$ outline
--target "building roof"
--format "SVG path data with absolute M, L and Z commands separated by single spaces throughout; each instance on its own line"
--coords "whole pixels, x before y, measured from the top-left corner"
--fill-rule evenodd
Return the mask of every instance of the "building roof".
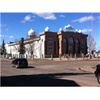
M 34 41 L 40 40 L 40 37 L 37 37 L 33 38 L 25 39 L 24 42 L 25 44 L 30 43 L 32 43 Z M 19 40 L 18 42 L 14 42 L 9 44 L 10 46 L 19 44 L 20 42 Z

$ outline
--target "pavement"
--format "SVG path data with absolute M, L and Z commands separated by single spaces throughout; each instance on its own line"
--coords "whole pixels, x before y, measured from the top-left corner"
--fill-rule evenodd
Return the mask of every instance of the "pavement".
M 96 66 L 92 66 L 88 65 L 87 66 L 83 66 L 79 68 L 81 70 L 87 72 L 94 73 L 95 69 Z M 53 58 L 53 61 L 62 61 L 58 59 L 56 59 L 54 60 Z M 67 60 L 70 61 L 75 61 L 75 59 L 69 59 L 71 60 Z M 81 60 L 83 60 L 82 58 L 80 59 L 76 59 L 80 61 Z M 90 59 L 92 60 L 98 60 L 96 59 Z M 89 60 L 89 59 L 83 59 L 85 60 Z M 5 60 L 7 60 L 6 58 Z M 65 61 L 65 58 L 64 59 Z M 63 62 L 63 59 L 62 60 Z

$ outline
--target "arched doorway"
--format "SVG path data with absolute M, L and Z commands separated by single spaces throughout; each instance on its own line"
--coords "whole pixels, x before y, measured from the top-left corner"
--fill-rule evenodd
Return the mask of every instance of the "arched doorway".
M 77 55 L 78 57 L 79 51 L 79 39 L 76 39 L 75 42 L 75 52 Z
M 79 52 L 79 47 L 75 47 L 75 52 L 77 56 Z
M 69 56 L 71 54 L 73 54 L 73 48 L 74 47 L 70 46 L 68 48 L 68 52 Z

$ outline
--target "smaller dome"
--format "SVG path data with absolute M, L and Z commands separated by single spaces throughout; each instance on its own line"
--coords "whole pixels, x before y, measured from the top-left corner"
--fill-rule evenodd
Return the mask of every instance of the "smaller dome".
M 28 35 L 31 36 L 31 35 L 35 35 L 35 31 L 32 29 L 28 31 Z
M 62 30 L 62 28 L 60 28 L 59 31 L 60 33 Z
M 76 29 L 75 32 L 78 32 L 78 29 Z
M 82 33 L 82 30 L 79 29 L 78 33 Z
M 49 27 L 46 27 L 45 30 L 45 32 L 48 32 L 50 30 Z
M 63 28 L 66 29 L 73 30 L 74 29 L 69 23 L 68 25 Z

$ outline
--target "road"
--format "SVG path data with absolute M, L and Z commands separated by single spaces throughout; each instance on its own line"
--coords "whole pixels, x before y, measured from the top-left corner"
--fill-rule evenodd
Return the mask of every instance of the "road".
M 94 61 L 67 61 L 69 62 L 63 61 L 54 61 L 32 62 L 28 62 L 29 64 L 28 68 L 19 68 L 17 69 L 13 67 L 11 67 L 11 62 L 10 60 L 6 60 L 2 59 L 1 62 L 1 86 L 35 86 L 33 87 L 40 86 L 86 86 L 90 87 L 93 86 L 95 87 L 100 86 L 98 83 L 96 78 L 93 73 L 87 72 L 86 72 L 79 70 L 79 66 L 80 67 L 87 65 L 91 66 L 95 66 L 100 62 L 96 60 Z

